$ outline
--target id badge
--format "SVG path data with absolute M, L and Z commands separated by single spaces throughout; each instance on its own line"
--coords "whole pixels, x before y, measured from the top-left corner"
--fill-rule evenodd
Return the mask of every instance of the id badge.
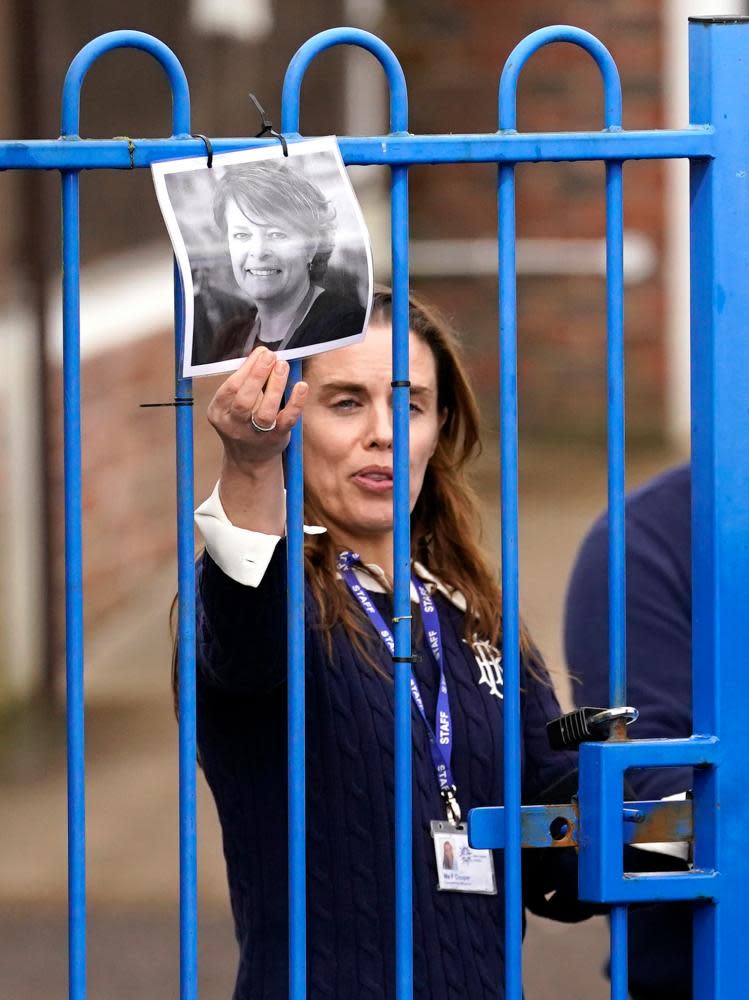
M 465 824 L 456 825 L 446 821 L 432 821 L 430 825 L 434 844 L 438 877 L 438 890 L 486 894 L 497 894 L 492 852 L 486 849 L 480 850 L 471 848 L 468 843 L 467 829 Z

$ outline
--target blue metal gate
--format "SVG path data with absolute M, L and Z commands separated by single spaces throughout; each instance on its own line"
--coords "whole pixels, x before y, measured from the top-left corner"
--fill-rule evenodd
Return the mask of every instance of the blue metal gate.
M 603 45 L 587 32 L 564 26 L 536 31 L 516 47 L 503 70 L 499 94 L 499 130 L 492 134 L 415 136 L 408 133 L 406 83 L 398 61 L 385 43 L 365 31 L 343 28 L 320 33 L 302 47 L 289 65 L 283 91 L 282 132 L 299 136 L 299 96 L 304 73 L 316 55 L 335 44 L 355 44 L 368 50 L 381 62 L 390 86 L 390 134 L 338 140 L 346 164 L 385 164 L 391 171 L 394 356 L 395 492 L 395 651 L 398 658 L 410 656 L 408 425 L 408 168 L 421 163 L 490 162 L 498 164 L 501 392 L 501 474 L 505 696 L 505 808 L 476 810 L 469 820 L 475 845 L 504 847 L 506 898 L 506 997 L 521 1000 L 521 845 L 550 845 L 549 822 L 566 815 L 579 851 L 581 897 L 612 905 L 612 998 L 626 1000 L 626 905 L 647 900 L 694 900 L 694 995 L 704 999 L 742 995 L 749 968 L 743 937 L 745 885 L 749 884 L 749 860 L 742 841 L 749 826 L 749 807 L 742 793 L 742 772 L 749 757 L 748 703 L 742 658 L 749 645 L 749 336 L 749 242 L 745 237 L 749 205 L 749 19 L 694 19 L 690 26 L 691 126 L 674 131 L 624 131 L 621 126 L 621 93 L 616 65 Z M 625 732 L 581 747 L 579 807 L 535 812 L 520 807 L 518 630 L 515 201 L 516 163 L 595 159 L 606 163 L 608 330 L 608 469 L 610 524 L 610 706 L 625 705 L 624 429 L 622 229 L 622 165 L 627 159 L 688 157 L 691 161 L 693 488 L 693 696 L 695 736 L 680 740 L 627 740 Z M 0 169 L 54 169 L 62 172 L 63 248 L 70 972 L 70 1000 L 86 997 L 86 927 L 79 308 L 79 175 L 84 169 L 148 167 L 155 160 L 204 153 L 203 140 L 191 138 L 188 84 L 177 58 L 162 42 L 138 32 L 118 31 L 96 38 L 75 57 L 64 82 L 61 139 L 0 142 Z M 197 998 L 195 803 L 195 679 L 192 421 L 190 380 L 175 379 L 178 508 L 180 711 L 181 1000 Z M 288 484 L 290 997 L 306 996 L 305 775 L 301 428 L 295 429 L 290 448 Z M 172 137 L 164 140 L 83 140 L 78 136 L 80 92 L 85 75 L 100 55 L 122 46 L 143 49 L 160 62 L 170 81 L 173 102 Z M 679 832 L 694 842 L 694 866 L 686 873 L 634 875 L 622 871 L 623 822 L 622 777 L 627 767 L 693 765 L 696 768 L 692 818 Z M 526 134 L 516 132 L 516 88 L 524 63 L 543 45 L 564 41 L 583 47 L 599 65 L 605 94 L 605 123 L 601 132 Z M 396 989 L 399 1000 L 412 997 L 411 760 L 409 665 L 396 662 Z M 216 152 L 267 143 L 238 138 L 212 140 Z M 182 293 L 175 271 L 175 327 L 181 325 Z

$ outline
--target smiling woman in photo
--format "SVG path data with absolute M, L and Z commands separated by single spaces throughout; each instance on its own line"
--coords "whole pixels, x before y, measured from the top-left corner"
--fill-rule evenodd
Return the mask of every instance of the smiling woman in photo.
M 361 334 L 366 313 L 358 299 L 340 295 L 325 289 L 325 278 L 336 237 L 336 210 L 318 187 L 284 163 L 265 161 L 228 167 L 217 185 L 212 206 L 215 222 L 226 236 L 234 279 L 249 303 L 248 313 L 225 324 L 215 332 L 212 354 L 214 362 L 247 356 L 255 346 L 261 345 L 275 351 L 289 351 Z

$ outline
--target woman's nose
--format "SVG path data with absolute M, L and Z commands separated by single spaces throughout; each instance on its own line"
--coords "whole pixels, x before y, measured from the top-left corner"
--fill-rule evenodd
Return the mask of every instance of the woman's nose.
M 267 255 L 268 246 L 264 235 L 258 233 L 249 243 L 247 249 L 248 257 L 255 259 L 260 259 Z
M 368 447 L 384 448 L 388 449 L 392 448 L 393 434 L 392 411 L 389 405 L 372 406 L 370 425 L 368 429 Z

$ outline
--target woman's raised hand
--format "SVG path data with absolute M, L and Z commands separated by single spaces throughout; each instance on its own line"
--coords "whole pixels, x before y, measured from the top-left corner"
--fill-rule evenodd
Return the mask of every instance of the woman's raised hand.
M 285 407 L 281 406 L 289 372 L 288 362 L 278 361 L 274 352 L 262 347 L 252 352 L 243 365 L 220 386 L 209 405 L 207 416 L 223 442 L 224 456 L 220 481 L 220 497 L 225 512 L 232 524 L 238 527 L 273 535 L 283 535 L 285 531 L 284 483 L 281 456 L 288 444 L 291 430 L 301 415 L 308 389 L 305 382 L 297 382 Z
M 288 444 L 291 430 L 301 415 L 308 388 L 306 383 L 300 382 L 296 384 L 286 405 L 282 406 L 289 370 L 288 362 L 277 360 L 275 353 L 261 346 L 252 352 L 242 366 L 220 386 L 209 405 L 207 413 L 208 419 L 221 438 L 224 446 L 226 460 L 241 470 L 249 471 L 280 456 Z M 274 428 L 263 430 L 257 428 Z

